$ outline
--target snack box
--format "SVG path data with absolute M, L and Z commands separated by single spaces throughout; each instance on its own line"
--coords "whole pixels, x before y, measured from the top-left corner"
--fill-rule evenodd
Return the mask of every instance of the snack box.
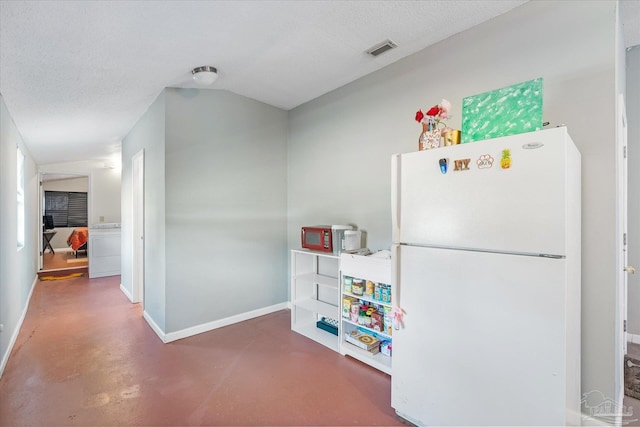
M 384 324 L 384 316 L 381 312 L 376 311 L 371 314 L 371 328 L 376 331 L 380 332 L 384 332 L 385 331 Z
M 392 343 L 389 341 L 383 341 L 381 344 L 380 348 L 380 352 L 385 355 L 391 357 L 392 355 Z
M 352 304 L 358 299 L 350 296 L 345 296 L 344 298 L 343 296 L 342 312 L 342 316 L 349 319 L 351 310 Z
M 354 330 L 345 334 L 345 340 L 350 343 L 355 345 L 360 348 L 370 351 L 377 349 L 379 350 L 380 340 L 368 334 L 362 332 L 358 330 Z

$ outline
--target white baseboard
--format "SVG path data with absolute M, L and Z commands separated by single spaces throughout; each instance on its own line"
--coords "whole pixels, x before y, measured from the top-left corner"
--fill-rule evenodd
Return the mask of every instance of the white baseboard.
M 150 316 L 146 311 L 143 311 L 143 318 L 145 319 L 152 329 L 163 342 L 166 343 L 166 335 L 153 319 Z
M 11 353 L 16 341 L 23 322 L 26 315 L 35 286 L 38 280 L 38 276 L 36 274 L 30 290 L 24 307 L 20 317 L 14 330 L 11 336 L 7 350 L 5 354 L 4 354 L 0 363 L 0 378 L 1 378 Z
M 287 307 L 286 308 L 291 310 L 292 306 L 291 301 L 287 301 L 287 304 L 286 302 Z
M 133 298 L 131 294 L 121 283 L 120 286 L 120 290 L 126 295 L 129 300 L 133 303 Z
M 636 344 L 640 344 L 640 335 L 627 333 L 627 342 L 635 343 Z
M 249 312 L 243 313 L 214 321 L 188 328 L 178 331 L 169 333 L 164 336 L 164 342 L 171 342 L 191 336 L 240 322 L 272 313 L 281 310 L 288 308 L 288 303 L 285 302 L 274 305 L 254 310 Z

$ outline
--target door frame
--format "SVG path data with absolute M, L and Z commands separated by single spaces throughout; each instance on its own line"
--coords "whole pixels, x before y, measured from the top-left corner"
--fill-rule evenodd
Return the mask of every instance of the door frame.
M 70 179 L 83 178 L 87 177 L 87 227 L 89 227 L 91 222 L 92 216 L 92 173 L 89 171 L 85 172 L 79 171 L 73 171 L 69 172 L 63 171 L 50 171 L 43 169 L 38 171 L 38 228 L 39 237 L 38 248 L 38 271 L 44 271 L 43 258 L 44 254 L 43 249 L 43 238 L 42 234 L 43 226 L 43 218 L 45 210 L 44 201 L 44 192 L 43 177 L 46 175 L 57 175 L 66 177 Z M 87 258 L 91 256 L 90 251 L 88 251 Z M 69 267 L 66 269 L 73 269 L 78 267 Z M 87 269 L 89 269 L 89 265 L 87 265 Z
M 131 176 L 132 225 L 132 302 L 137 303 L 141 303 L 144 309 L 144 236 L 144 198 L 145 194 L 144 181 L 144 148 L 132 156 L 131 164 L 132 178 Z

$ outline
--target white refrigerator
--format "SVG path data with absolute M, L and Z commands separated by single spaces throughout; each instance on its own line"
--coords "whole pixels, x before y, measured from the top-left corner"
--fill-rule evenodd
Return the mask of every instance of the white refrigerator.
M 393 277 L 395 305 L 404 310 L 403 326 L 393 332 L 392 406 L 398 415 L 418 425 L 580 425 L 580 288 L 581 172 L 580 155 L 564 126 L 530 133 L 392 156 Z

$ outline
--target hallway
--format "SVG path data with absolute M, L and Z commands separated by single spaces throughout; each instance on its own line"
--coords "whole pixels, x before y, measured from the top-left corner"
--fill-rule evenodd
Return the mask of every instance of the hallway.
M 86 277 L 37 283 L 29 309 L 0 383 L 0 425 L 66 425 L 75 426 L 98 425 L 403 425 L 390 406 L 390 377 L 354 360 L 342 356 L 290 330 L 290 314 L 285 310 L 164 345 L 143 319 L 141 307 L 130 303 L 119 288 L 120 276 L 92 279 Z

